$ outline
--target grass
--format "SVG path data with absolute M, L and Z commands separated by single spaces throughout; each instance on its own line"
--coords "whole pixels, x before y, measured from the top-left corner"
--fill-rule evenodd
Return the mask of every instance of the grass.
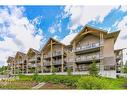
M 34 86 L 38 84 L 34 81 L 11 81 L 13 82 L 0 81 L 0 89 L 30 89 Z
M 65 75 L 35 75 L 31 76 L 33 75 L 30 76 L 20 75 L 19 78 L 20 79 L 15 81 L 9 82 L 0 81 L 0 89 L 30 89 L 34 86 L 41 82 L 45 82 L 46 83 L 43 88 L 42 86 L 41 89 L 81 89 L 77 87 L 77 82 L 78 84 L 79 79 L 83 78 L 87 78 L 89 76 L 81 75 L 83 76 L 79 75 L 73 75 L 69 76 Z M 97 82 L 99 78 L 100 79 L 104 80 L 103 84 L 107 84 L 108 86 L 108 87 L 104 89 L 114 90 L 127 89 L 127 79 L 123 78 L 119 78 L 115 79 L 102 77 L 95 77 L 97 78 Z

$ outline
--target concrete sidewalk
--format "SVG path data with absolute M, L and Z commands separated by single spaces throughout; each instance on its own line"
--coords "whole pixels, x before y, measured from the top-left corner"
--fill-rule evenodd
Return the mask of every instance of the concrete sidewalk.
M 41 83 L 40 83 L 37 85 L 31 88 L 34 89 L 38 89 L 46 84 L 43 82 Z

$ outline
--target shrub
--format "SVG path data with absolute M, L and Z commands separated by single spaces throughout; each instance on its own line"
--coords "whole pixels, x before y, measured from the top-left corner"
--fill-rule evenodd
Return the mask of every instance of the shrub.
M 98 70 L 99 70 L 97 66 L 96 67 L 96 63 L 94 59 L 92 63 L 90 66 L 89 71 L 90 75 L 94 76 L 98 76 Z
M 108 81 L 105 79 L 100 78 L 92 76 L 85 76 L 87 77 L 83 77 L 78 80 L 77 84 L 76 84 L 78 89 L 107 89 L 109 84 L 108 85 Z
M 16 78 L 19 77 L 19 80 L 24 81 L 32 81 L 33 76 L 19 75 L 21 76 L 17 76 L 14 78 L 18 79 Z
M 67 70 L 67 74 L 68 76 L 72 75 L 72 71 L 69 67 Z
M 52 74 L 55 75 L 57 71 L 57 70 L 53 65 L 52 67 Z

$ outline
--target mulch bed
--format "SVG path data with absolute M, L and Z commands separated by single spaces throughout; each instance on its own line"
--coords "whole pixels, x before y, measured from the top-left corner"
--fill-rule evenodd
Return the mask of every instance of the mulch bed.
M 60 89 L 58 90 L 63 89 L 74 89 L 74 88 L 67 86 L 63 84 L 58 84 L 47 82 L 49 83 L 47 83 L 39 89 L 57 89 L 55 90 Z

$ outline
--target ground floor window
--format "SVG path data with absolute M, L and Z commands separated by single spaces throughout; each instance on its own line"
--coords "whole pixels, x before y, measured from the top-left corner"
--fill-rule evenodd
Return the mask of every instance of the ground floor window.
M 107 65 L 109 66 L 104 66 L 104 70 L 115 70 L 115 65 Z

